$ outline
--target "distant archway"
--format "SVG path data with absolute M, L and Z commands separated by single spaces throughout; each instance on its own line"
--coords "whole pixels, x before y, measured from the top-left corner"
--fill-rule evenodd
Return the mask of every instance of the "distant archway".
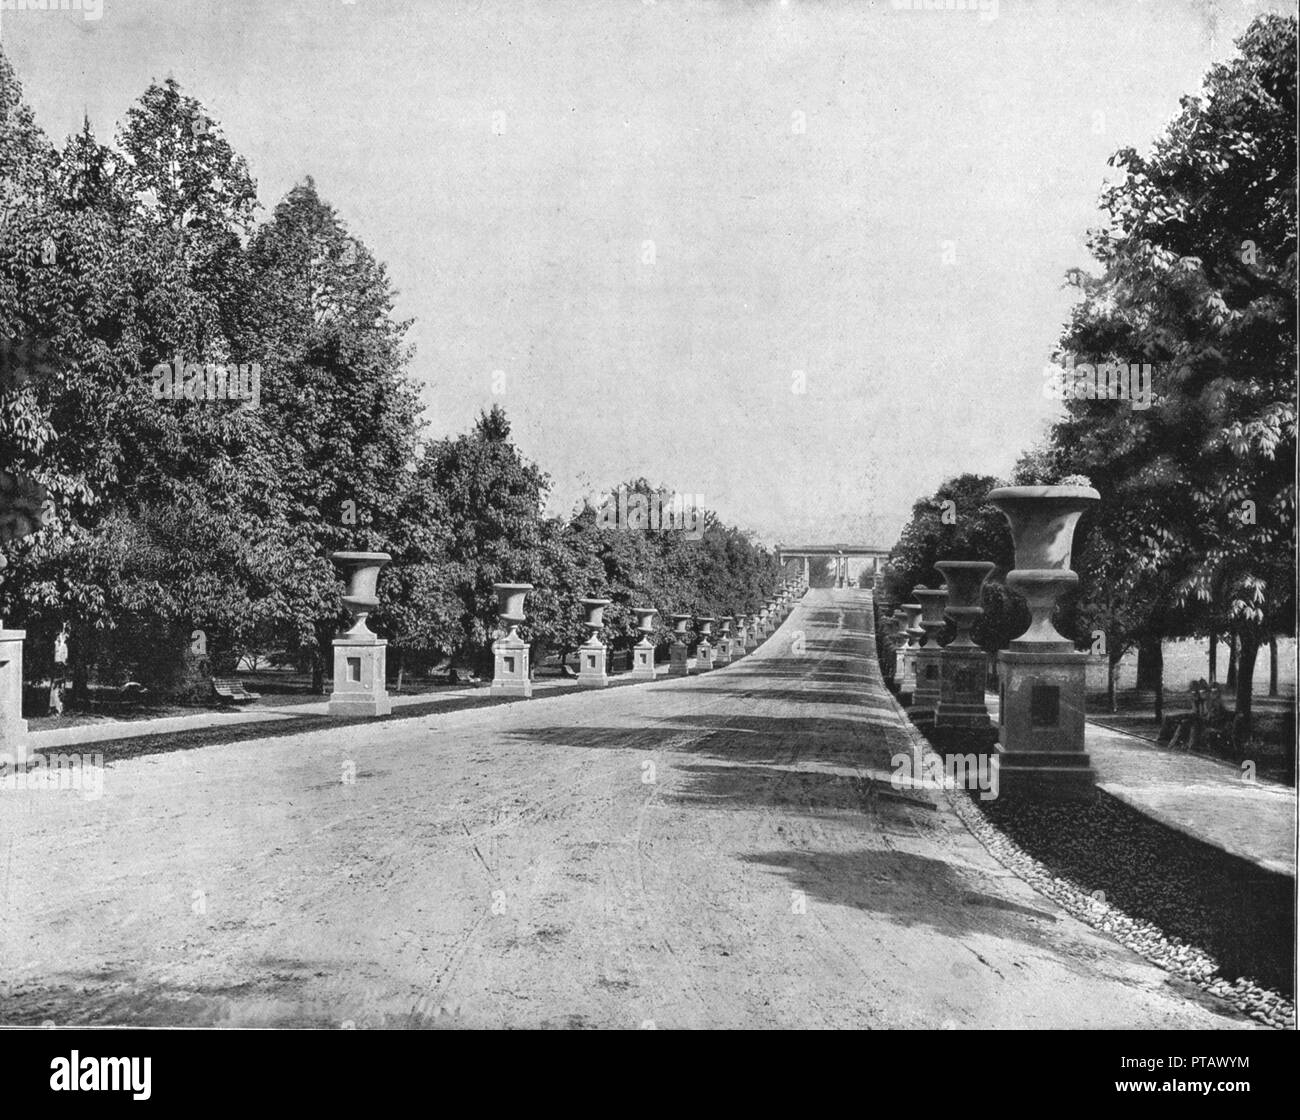
M 784 571 L 792 561 L 811 585 L 841 587 L 869 584 L 870 580 L 862 581 L 864 573 L 874 577 L 890 554 L 890 549 L 876 546 L 848 544 L 823 544 L 825 545 L 777 546 L 778 561 Z M 829 569 L 829 577 L 826 582 L 814 581 L 812 564 L 815 559 L 825 561 Z

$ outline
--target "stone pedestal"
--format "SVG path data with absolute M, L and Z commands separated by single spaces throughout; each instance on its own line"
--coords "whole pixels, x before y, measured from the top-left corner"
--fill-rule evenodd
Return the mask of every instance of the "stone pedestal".
M 494 643 L 494 673 L 489 692 L 491 698 L 532 697 L 532 688 L 530 674 L 530 652 L 528 644 L 519 637 L 516 627 Z
M 935 715 L 936 726 L 981 731 L 992 729 L 992 725 L 984 698 L 984 686 L 987 673 L 987 658 L 983 649 L 973 644 L 955 648 L 952 644 L 940 651 L 940 697 Z
M 747 616 L 748 620 L 745 636 L 745 650 L 746 654 L 756 649 L 761 641 L 761 623 L 760 614 Z
M 334 662 L 333 690 L 328 705 L 329 716 L 336 717 L 384 716 L 391 713 L 391 700 L 386 690 L 386 653 L 387 641 L 372 635 L 369 639 L 349 636 L 340 637 L 333 640 Z
M 0 622 L 0 765 L 18 766 L 25 765 L 29 758 L 28 722 L 22 718 L 23 678 L 23 644 L 26 634 L 25 630 L 5 629 Z
M 1095 795 L 1095 775 L 1084 745 L 1086 653 L 1058 651 L 1041 653 L 1017 651 L 1014 647 L 998 654 L 1000 686 L 999 743 L 994 761 L 1002 795 L 1024 795 L 1087 799 Z
M 637 618 L 637 627 L 642 639 L 632 648 L 632 661 L 631 676 L 635 679 L 653 680 L 656 676 L 655 669 L 654 619 L 658 612 L 649 608 L 632 608 Z
M 1085 748 L 1085 699 L 1087 655 L 1075 651 L 1071 642 L 1056 631 L 1050 620 L 1058 598 L 1078 582 L 1078 575 L 1068 568 L 1077 519 L 1100 495 L 1088 486 L 1062 486 L 997 488 L 989 494 L 988 501 L 1007 517 L 1015 545 L 1016 567 L 1007 575 L 1007 585 L 1026 597 L 1032 625 L 998 657 L 1000 683 L 999 744 L 994 762 L 1000 796 L 1087 800 L 1095 796 L 1095 775 Z
M 609 684 L 609 677 L 606 670 L 606 648 L 600 637 L 603 626 L 603 611 L 611 600 L 589 598 L 581 600 L 584 616 L 584 625 L 590 632 L 587 640 L 578 650 L 579 668 L 577 682 L 580 686 L 602 688 Z
M 518 629 L 525 620 L 523 605 L 527 593 L 532 590 L 532 584 L 493 584 L 498 600 L 498 616 L 505 633 L 493 644 L 494 660 L 494 677 L 488 693 L 493 698 L 529 698 L 532 694 L 529 645 L 519 636 Z
M 331 717 L 375 717 L 391 714 L 391 700 L 386 690 L 386 640 L 380 638 L 367 627 L 368 614 L 378 606 L 377 583 L 379 572 L 391 559 L 384 553 L 338 552 L 330 556 L 343 575 L 347 586 L 341 602 L 352 614 L 352 626 L 333 640 L 333 688 L 327 710 Z
M 712 636 L 712 627 L 715 620 L 711 617 L 701 617 L 696 619 L 699 639 L 696 650 L 696 660 L 695 669 L 696 673 L 704 673 L 712 670 L 714 666 L 713 655 L 713 647 L 710 640 Z
M 673 677 L 684 677 L 689 675 L 689 664 L 687 639 L 687 629 L 693 616 L 676 614 L 673 618 L 674 623 L 673 638 L 670 648 L 670 658 L 668 676 Z
M 592 637 L 578 649 L 578 671 L 577 682 L 579 686 L 604 688 L 608 685 L 610 679 L 606 669 L 606 647 L 598 638 Z

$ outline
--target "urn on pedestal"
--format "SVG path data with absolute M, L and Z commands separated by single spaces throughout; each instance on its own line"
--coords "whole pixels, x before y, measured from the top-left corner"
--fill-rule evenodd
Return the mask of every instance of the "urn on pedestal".
M 904 617 L 902 633 L 906 640 L 900 650 L 899 699 L 906 706 L 911 704 L 916 686 L 916 656 L 920 649 L 920 640 L 925 636 L 925 632 L 919 624 L 923 606 L 919 603 L 904 603 L 901 608 Z
M 1078 576 L 1069 568 L 1075 528 L 1081 515 L 1101 498 L 1089 485 L 1004 487 L 995 489 L 988 496 L 989 503 L 1006 515 L 1015 548 L 1015 568 L 1007 575 L 1007 584 L 1027 598 L 1032 625 L 999 654 L 1000 701 L 998 754 L 995 763 L 1001 795 L 1089 799 L 1095 795 L 1095 776 L 1085 749 L 1085 696 L 1087 656 L 1056 631 L 1050 618 L 1059 597 L 1078 583 Z
M 715 619 L 711 616 L 700 616 L 695 619 L 699 639 L 696 649 L 696 659 L 695 672 L 700 673 L 711 671 L 713 667 L 713 648 L 710 640 Z
M 603 610 L 612 601 L 599 598 L 585 598 L 579 601 L 584 613 L 584 624 L 590 634 L 578 651 L 579 661 L 578 684 L 584 687 L 606 687 L 609 682 L 606 666 L 606 648 L 600 637 L 604 625 Z
M 731 657 L 733 661 L 746 655 L 748 638 L 747 631 L 747 616 L 743 614 L 737 614 L 735 618 L 733 639 L 731 645 Z
M 654 663 L 655 645 L 653 638 L 655 627 L 655 619 L 658 614 L 657 609 L 634 607 L 633 612 L 636 618 L 638 632 L 641 636 L 637 644 L 633 647 L 631 676 L 636 679 L 655 679 L 655 667 Z
M 719 619 L 719 633 L 714 648 L 714 667 L 725 665 L 731 661 L 733 640 L 732 634 L 733 616 L 724 616 Z
M 956 637 L 942 651 L 940 659 L 940 698 L 935 717 L 936 733 L 948 729 L 961 730 L 960 738 L 954 737 L 955 745 L 969 739 L 984 747 L 991 745 L 992 729 L 984 699 L 984 687 L 986 675 L 986 654 L 971 638 L 971 629 L 982 614 L 981 589 L 995 565 L 985 561 L 942 561 L 934 565 L 946 581 L 949 593 L 946 612 L 956 625 Z
M 940 664 L 941 650 L 939 639 L 946 627 L 944 611 L 948 594 L 947 589 L 930 589 L 919 585 L 913 588 L 913 595 L 922 605 L 920 623 L 925 635 L 924 644 L 916 651 L 915 662 L 916 681 L 909 714 L 917 724 L 931 726 L 940 697 Z
M 332 553 L 330 558 L 344 578 L 345 586 L 342 602 L 351 615 L 351 624 L 333 640 L 334 667 L 333 686 L 327 709 L 330 716 L 341 717 L 377 716 L 391 714 L 391 699 L 386 690 L 386 641 L 376 636 L 366 624 L 367 617 L 378 607 L 377 584 L 380 570 L 392 560 L 387 553 L 345 552 Z
M 519 636 L 518 629 L 525 622 L 524 603 L 527 593 L 533 590 L 533 585 L 525 583 L 497 583 L 493 585 L 498 601 L 498 617 L 504 632 L 493 645 L 494 657 L 494 676 L 489 692 L 491 697 L 531 697 L 532 685 L 530 674 L 530 652 L 528 644 Z
M 670 645 L 669 677 L 689 676 L 688 642 L 690 625 L 694 617 L 689 614 L 673 614 L 672 641 Z

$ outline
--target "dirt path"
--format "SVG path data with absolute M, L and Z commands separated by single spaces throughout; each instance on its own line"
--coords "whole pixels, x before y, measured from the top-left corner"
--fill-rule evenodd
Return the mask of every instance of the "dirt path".
M 889 759 L 910 743 L 872 666 L 863 591 L 813 591 L 769 643 L 738 665 L 696 678 L 349 728 L 125 760 L 109 767 L 98 801 L 76 792 L 0 791 L 0 1021 L 72 1023 L 527 1027 L 1232 1027 L 1252 1024 L 1063 913 L 996 864 L 933 794 L 892 790 Z

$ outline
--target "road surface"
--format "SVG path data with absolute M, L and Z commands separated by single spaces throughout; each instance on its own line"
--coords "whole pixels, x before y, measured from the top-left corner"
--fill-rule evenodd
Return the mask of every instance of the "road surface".
M 109 765 L 99 799 L 74 791 L 0 791 L 0 1022 L 71 1024 L 676 1028 L 1238 1027 L 1250 1022 L 1069 916 L 996 863 L 935 793 L 890 788 L 890 758 L 912 744 L 871 658 L 866 591 L 812 591 L 771 640 L 740 663 L 702 676 L 128 759 Z

